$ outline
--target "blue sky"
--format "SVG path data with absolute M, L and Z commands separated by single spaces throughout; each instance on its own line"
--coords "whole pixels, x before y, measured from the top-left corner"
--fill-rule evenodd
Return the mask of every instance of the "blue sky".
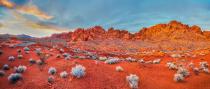
M 131 32 L 135 32 L 139 31 L 143 27 L 148 27 L 160 23 L 166 23 L 172 20 L 177 20 L 190 25 L 199 25 L 204 30 L 210 29 L 210 0 L 30 0 L 15 0 L 10 0 L 19 6 L 26 5 L 29 3 L 37 6 L 41 10 L 47 14 L 54 17 L 51 19 L 44 20 L 36 17 L 32 15 L 28 15 L 22 14 L 22 17 L 30 21 L 47 25 L 51 25 L 60 27 L 65 28 L 70 31 L 75 28 L 81 27 L 85 28 L 90 27 L 97 25 L 102 26 L 107 29 L 108 28 L 113 27 L 117 29 L 123 29 L 127 30 Z M 4 7 L 0 7 L 0 19 L 3 18 L 0 21 L 2 23 L 8 19 L 5 18 L 10 18 L 14 16 L 10 14 L 13 9 L 9 9 Z M 25 33 L 25 30 L 20 30 L 24 33 Z

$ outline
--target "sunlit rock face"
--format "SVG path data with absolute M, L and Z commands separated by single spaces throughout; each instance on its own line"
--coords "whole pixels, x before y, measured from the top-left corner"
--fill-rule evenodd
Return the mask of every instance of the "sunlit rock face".
M 203 32 L 200 27 L 195 25 L 193 26 L 189 26 L 177 21 L 172 21 L 166 24 L 158 24 L 154 26 L 146 28 L 141 29 L 139 32 L 133 34 L 125 30 L 121 30 L 112 28 L 110 28 L 107 30 L 106 30 L 99 26 L 97 26 L 90 28 L 85 29 L 81 28 L 76 29 L 74 32 L 63 33 L 61 34 L 55 34 L 51 36 L 54 37 L 71 40 L 72 41 L 85 41 L 97 39 L 113 39 L 132 40 L 146 40 L 153 41 L 174 40 L 180 40 L 197 41 L 208 40 L 208 39 L 210 36 L 208 31 L 205 31 Z

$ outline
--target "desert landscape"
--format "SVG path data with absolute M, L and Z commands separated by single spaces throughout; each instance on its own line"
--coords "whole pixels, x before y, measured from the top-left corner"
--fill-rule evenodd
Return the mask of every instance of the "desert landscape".
M 21 36 L 8 35 L 7 38 L 4 34 L 1 39 L 1 56 L 0 54 L 1 59 L 0 64 L 2 69 L 0 72 L 1 77 L 0 80 L 0 88 L 3 89 L 75 89 L 152 89 L 206 89 L 210 88 L 209 84 L 210 78 L 208 66 L 210 56 L 209 51 L 210 51 L 209 42 L 210 36 L 208 31 L 202 32 L 199 26 L 189 26 L 176 21 L 172 21 L 166 24 L 159 24 L 148 28 L 144 28 L 137 33 L 133 34 L 123 30 L 117 30 L 112 28 L 107 31 L 102 28 L 103 27 L 97 26 L 86 29 L 78 28 L 76 31 L 67 33 L 55 34 L 49 37 L 39 38 L 24 38 Z M 60 38 L 60 42 L 56 41 Z
M 210 71 L 209 69 L 210 57 L 210 0 L 0 0 L 0 89 L 210 89 Z

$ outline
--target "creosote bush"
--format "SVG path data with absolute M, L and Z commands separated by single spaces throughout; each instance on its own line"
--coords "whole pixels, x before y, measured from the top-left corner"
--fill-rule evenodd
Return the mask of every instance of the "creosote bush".
M 63 56 L 64 58 L 70 56 L 70 54 L 68 53 L 63 53 Z
M 17 49 L 17 52 L 20 53 L 22 52 L 21 49 Z
M 182 74 L 176 73 L 174 76 L 174 81 L 179 82 L 184 80 L 184 76 Z
M 124 70 L 121 66 L 117 66 L 116 69 L 117 72 L 122 72 Z
M 2 68 L 4 70 L 9 70 L 10 68 L 8 64 L 4 64 Z
M 208 68 L 204 68 L 203 71 L 208 74 L 209 73 L 210 73 Z
M 168 62 L 167 65 L 167 66 L 169 69 L 173 69 L 173 70 L 178 68 L 176 64 L 172 62 Z
M 29 60 L 30 64 L 35 64 L 36 62 L 37 61 L 31 58 Z
M 204 69 L 202 68 L 208 68 L 209 64 L 206 62 L 200 62 L 199 65 L 200 63 L 200 68 Z
M 63 59 L 67 60 L 70 60 L 71 58 L 72 57 L 68 56 Z
M 6 73 L 2 70 L 0 70 L 0 77 L 6 76 L 5 75 Z
M 25 50 L 23 51 L 30 51 L 30 48 L 26 47 L 22 48 Z
M 56 57 L 57 58 L 61 58 L 61 54 L 57 54 Z
M 193 72 L 197 75 L 199 74 L 199 68 L 193 68 Z
M 125 59 L 125 61 L 130 62 L 136 62 L 137 60 L 133 58 L 129 57 Z
M 41 49 L 42 48 L 37 48 L 36 47 L 35 52 L 37 55 L 41 55 L 42 54 Z
M 37 60 L 36 63 L 40 66 L 44 64 L 44 62 L 40 60 Z
M 120 61 L 119 58 L 110 58 L 104 62 L 107 64 L 115 64 L 119 62 Z
M 161 59 L 155 59 L 154 61 L 153 59 L 153 64 L 159 64 L 161 61 Z
M 130 75 L 126 77 L 126 79 L 128 82 L 131 89 L 138 89 L 139 76 L 138 78 L 138 76 L 134 74 L 130 74 Z
M 107 59 L 107 57 L 99 57 L 99 60 L 102 61 L 106 61 Z
M 64 71 L 60 73 L 60 77 L 63 78 L 67 78 L 68 74 L 66 71 Z
M 190 68 L 194 68 L 195 66 L 193 62 L 190 62 L 189 65 Z
M 137 61 L 140 63 L 145 63 L 144 59 L 141 59 Z
M 8 59 L 8 61 L 15 61 L 15 57 L 13 56 L 9 56 Z
M 25 66 L 20 65 L 20 66 L 14 68 L 16 73 L 22 73 L 26 71 L 27 67 Z
M 185 68 L 182 67 L 178 68 L 177 74 L 182 74 L 184 78 L 185 77 L 188 76 L 190 74 L 188 70 Z
M 55 80 L 54 76 L 49 76 L 48 79 L 48 83 L 53 83 Z
M 19 58 L 17 59 L 22 59 L 23 57 L 24 56 L 19 54 L 17 57 Z
M 76 65 L 76 66 L 72 68 L 71 73 L 72 75 L 78 78 L 80 78 L 84 76 L 85 76 L 86 71 L 85 73 L 86 68 L 84 66 L 80 65 Z
M 181 55 L 179 54 L 172 54 L 171 57 L 174 58 L 181 58 Z
M 56 68 L 52 67 L 50 67 L 48 71 L 48 75 L 49 74 L 53 75 L 56 74 L 57 71 Z
M 22 74 L 18 73 L 13 73 L 8 76 L 8 81 L 13 84 L 19 81 L 20 80 L 22 80 Z

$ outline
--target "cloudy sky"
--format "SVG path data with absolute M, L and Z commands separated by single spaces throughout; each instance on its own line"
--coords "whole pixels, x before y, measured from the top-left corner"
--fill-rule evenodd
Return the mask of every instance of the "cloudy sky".
M 106 29 L 112 27 L 119 29 L 127 30 L 131 32 L 135 32 L 139 31 L 143 27 L 148 27 L 160 23 L 166 23 L 172 20 L 177 20 L 190 25 L 199 25 L 204 30 L 210 30 L 210 0 L 0 0 L 0 33 L 21 34 L 26 34 L 34 36 L 47 36 L 53 33 L 57 33 L 61 32 L 72 31 L 76 28 L 80 27 L 85 28 L 91 27 L 97 25 L 103 26 Z

